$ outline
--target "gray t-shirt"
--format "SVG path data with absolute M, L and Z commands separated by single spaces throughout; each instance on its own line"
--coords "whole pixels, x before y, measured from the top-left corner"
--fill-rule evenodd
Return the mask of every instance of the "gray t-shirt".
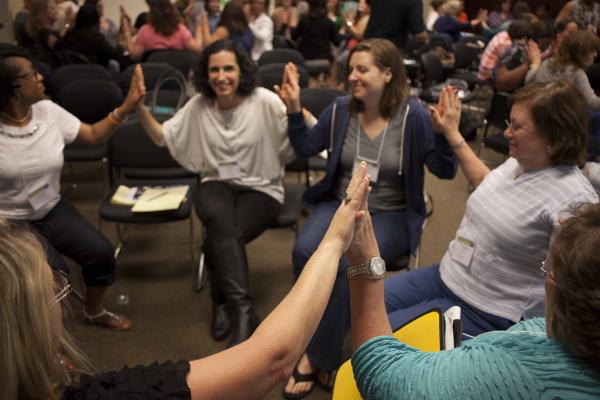
M 405 117 L 407 113 L 407 105 L 401 107 L 394 117 L 388 122 L 387 131 L 384 136 L 385 127 L 372 141 L 361 128 L 359 137 L 359 123 L 357 114 L 351 116 L 344 142 L 341 157 L 340 177 L 335 188 L 336 197 L 341 200 L 351 178 L 354 166 L 357 161 L 357 140 L 360 140 L 360 149 L 359 159 L 377 160 L 379 151 L 381 146 L 381 155 L 378 163 L 379 169 L 377 181 L 371 183 L 372 191 L 369 195 L 369 212 L 374 213 L 389 211 L 396 211 L 404 209 L 406 205 L 405 187 L 401 169 L 403 148 Z

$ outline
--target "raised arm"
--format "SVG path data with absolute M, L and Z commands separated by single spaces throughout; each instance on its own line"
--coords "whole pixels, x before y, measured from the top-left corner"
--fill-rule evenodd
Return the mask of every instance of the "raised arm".
M 192 399 L 261 399 L 276 385 L 288 377 L 316 329 L 329 298 L 336 277 L 339 260 L 350 244 L 355 228 L 355 221 L 363 218 L 365 213 L 359 210 L 368 191 L 368 180 L 366 176 L 366 165 L 362 165 L 353 176 L 348 188 L 351 200 L 342 202 L 335 215 L 327 232 L 320 245 L 308 262 L 296 283 L 284 299 L 263 322 L 249 339 L 237 346 L 209 357 L 191 362 L 191 368 L 187 379 L 192 395 Z
M 164 138 L 163 127 L 150 112 L 144 104 L 144 99 L 141 99 L 136 105 L 135 109 L 141 124 L 145 131 L 155 144 L 162 146 L 164 143 Z M 132 77 L 131 86 L 136 85 L 143 88 L 144 94 L 145 92 L 144 77 L 142 69 L 140 65 L 137 65 L 134 75 Z
M 138 81 L 132 82 L 127 96 L 124 102 L 105 118 L 91 125 L 85 123 L 81 123 L 77 139 L 85 143 L 95 144 L 103 142 L 109 139 L 119 125 L 123 122 L 125 117 L 136 108 L 138 103 L 143 101 L 145 94 L 145 88 L 143 84 L 143 76 L 142 78 L 142 85 L 138 85 Z M 141 68 L 138 64 L 134 73 L 134 77 L 141 73 Z
M 459 131 L 459 125 L 461 109 L 461 101 L 458 95 L 458 89 L 449 86 L 446 86 L 441 93 L 437 108 L 430 107 L 434 129 L 445 136 L 450 146 L 454 151 L 459 161 L 462 170 L 470 184 L 476 188 L 490 171 L 488 167 L 483 163 L 466 143 Z

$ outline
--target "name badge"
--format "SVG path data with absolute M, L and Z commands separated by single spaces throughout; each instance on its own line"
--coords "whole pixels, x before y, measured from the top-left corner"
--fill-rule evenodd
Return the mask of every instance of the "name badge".
M 28 201 L 33 210 L 36 211 L 40 209 L 49 203 L 53 198 L 53 193 L 49 183 L 45 183 L 45 184 L 31 191 L 28 195 Z
M 367 175 L 370 176 L 370 182 L 375 183 L 377 182 L 379 170 L 379 166 L 378 165 L 368 161 L 365 161 L 367 165 Z M 362 160 L 355 160 L 353 167 L 353 174 L 355 173 L 357 168 L 359 167 Z
M 231 161 L 233 162 L 228 162 L 220 163 L 218 167 L 218 172 L 220 180 L 230 180 L 240 178 L 243 176 L 242 171 L 239 165 L 236 161 Z
M 454 250 L 453 258 L 458 262 L 464 266 L 469 267 L 474 253 L 475 246 L 474 242 L 463 237 L 457 236 L 453 250 Z

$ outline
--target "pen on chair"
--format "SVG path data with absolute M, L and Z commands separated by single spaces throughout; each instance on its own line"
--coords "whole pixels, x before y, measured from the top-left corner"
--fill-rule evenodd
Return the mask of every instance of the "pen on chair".
M 148 199 L 147 201 L 152 201 L 165 195 L 169 193 L 167 192 L 163 192 L 159 194 Z

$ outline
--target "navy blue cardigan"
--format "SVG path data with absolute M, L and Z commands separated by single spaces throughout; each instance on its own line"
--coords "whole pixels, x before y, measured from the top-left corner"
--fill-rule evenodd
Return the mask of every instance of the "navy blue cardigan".
M 436 176 L 443 179 L 452 179 L 456 174 L 458 163 L 456 157 L 443 135 L 434 134 L 429 111 L 415 99 L 408 99 L 409 113 L 407 118 L 403 146 L 403 171 L 406 197 L 406 206 L 410 249 L 413 254 L 419 244 L 422 227 L 426 214 L 424 199 L 424 164 Z M 327 149 L 329 153 L 325 177 L 307 190 L 303 198 L 306 203 L 313 205 L 333 196 L 333 188 L 340 164 L 340 157 L 351 114 L 348 105 L 351 96 L 338 97 L 320 116 L 317 123 L 312 129 L 307 126 L 301 113 L 288 114 L 288 133 L 292 146 L 299 157 L 307 158 Z M 330 139 L 332 116 L 335 108 L 335 116 L 333 138 Z

